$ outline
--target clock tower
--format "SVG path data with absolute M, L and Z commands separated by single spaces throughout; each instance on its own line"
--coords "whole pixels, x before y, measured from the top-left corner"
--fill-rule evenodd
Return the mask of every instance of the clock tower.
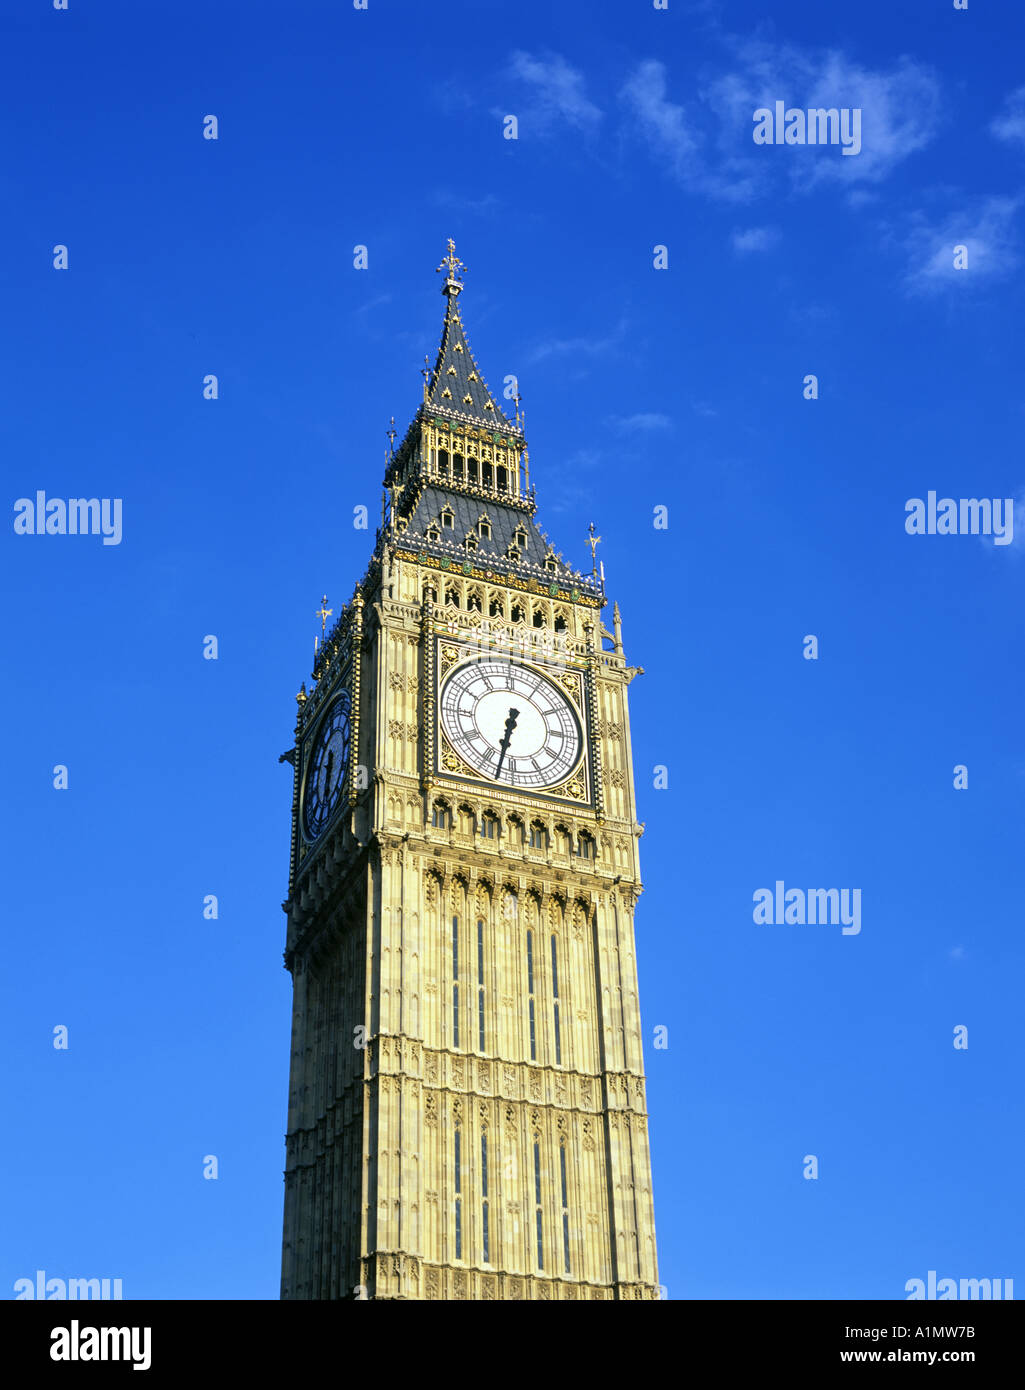
M 604 577 L 593 565 L 589 577 L 568 565 L 538 525 L 520 411 L 511 420 L 490 391 L 470 350 L 459 308 L 463 268 L 451 241 L 441 267 L 446 308 L 440 347 L 411 424 L 387 465 L 381 525 L 368 569 L 318 650 L 310 693 L 301 689 L 293 749 L 294 789 L 285 961 L 294 981 L 285 1183 L 282 1299 L 655 1300 L 658 1288 L 634 927 L 640 881 L 627 689 L 638 669 L 626 663 L 617 606 L 611 633 L 603 625 Z

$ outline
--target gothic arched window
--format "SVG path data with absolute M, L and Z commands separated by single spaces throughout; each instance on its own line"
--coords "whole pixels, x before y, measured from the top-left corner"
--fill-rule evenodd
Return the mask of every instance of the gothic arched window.
M 542 1270 L 544 1266 L 543 1261 L 543 1231 L 541 1191 L 540 1137 L 535 1134 L 533 1147 L 534 1161 L 535 1193 L 536 1238 L 537 1269 Z
M 566 1147 L 564 1141 L 560 1146 L 560 1172 L 564 1259 L 564 1267 L 566 1274 L 571 1272 L 570 1255 L 568 1196 Z
M 555 1061 L 557 1065 L 561 1065 L 561 1042 L 559 1008 L 557 941 L 555 934 L 550 937 L 552 977 L 553 1011 L 555 1053 Z
M 459 920 L 457 915 L 452 917 L 452 973 L 453 977 L 452 996 L 453 1011 L 452 1018 L 452 1035 L 453 1047 L 459 1048 Z
M 480 917 L 477 922 L 478 1024 L 478 1051 L 485 1052 L 485 989 L 484 966 L 484 920 Z
M 483 1263 L 490 1264 L 488 1169 L 488 1137 L 486 1127 L 481 1134 L 481 1182 L 482 1204 L 482 1239 Z
M 532 1061 L 536 1061 L 536 1021 L 534 987 L 535 982 L 534 963 L 534 932 L 528 929 L 526 936 L 527 969 L 528 985 L 528 1014 L 530 1057 Z

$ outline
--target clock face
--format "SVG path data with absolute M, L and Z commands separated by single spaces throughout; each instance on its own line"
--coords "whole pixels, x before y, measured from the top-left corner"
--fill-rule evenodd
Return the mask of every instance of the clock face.
M 349 756 L 350 740 L 350 700 L 348 692 L 342 692 L 328 707 L 317 729 L 307 769 L 303 799 L 303 819 L 306 836 L 311 840 L 319 836 L 338 808 L 341 798 Z
M 441 691 L 440 714 L 442 727 L 452 745 L 466 763 L 486 779 L 505 786 L 528 789 L 550 787 L 564 780 L 577 764 L 582 750 L 581 726 L 569 702 L 557 686 L 532 667 L 509 659 L 494 658 L 465 664 L 450 675 Z

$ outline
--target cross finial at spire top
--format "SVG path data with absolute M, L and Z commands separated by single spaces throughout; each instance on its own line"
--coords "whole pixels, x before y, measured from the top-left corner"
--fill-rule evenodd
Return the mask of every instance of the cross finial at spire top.
M 456 254 L 454 240 L 449 238 L 447 244 L 447 253 L 440 264 L 436 269 L 436 273 L 447 270 L 446 278 L 443 288 L 443 293 L 453 297 L 458 295 L 462 288 L 461 275 L 466 273 L 467 268 Z

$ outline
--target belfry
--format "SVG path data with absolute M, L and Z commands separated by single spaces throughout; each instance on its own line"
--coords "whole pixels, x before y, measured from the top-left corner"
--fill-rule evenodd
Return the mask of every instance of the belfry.
M 295 769 L 285 962 L 294 980 L 281 1294 L 283 1299 L 651 1300 L 659 1297 L 633 917 L 641 889 L 627 691 L 638 670 L 625 660 L 618 605 L 610 633 L 602 622 L 606 583 L 595 559 L 589 575 L 572 568 L 538 527 L 519 400 L 510 417 L 490 390 L 470 350 L 460 311 L 463 268 L 451 241 L 441 267 L 446 307 L 440 346 L 413 420 L 387 462 L 380 530 L 367 570 L 318 645 L 311 690 L 300 690 L 294 744 L 283 757 Z

